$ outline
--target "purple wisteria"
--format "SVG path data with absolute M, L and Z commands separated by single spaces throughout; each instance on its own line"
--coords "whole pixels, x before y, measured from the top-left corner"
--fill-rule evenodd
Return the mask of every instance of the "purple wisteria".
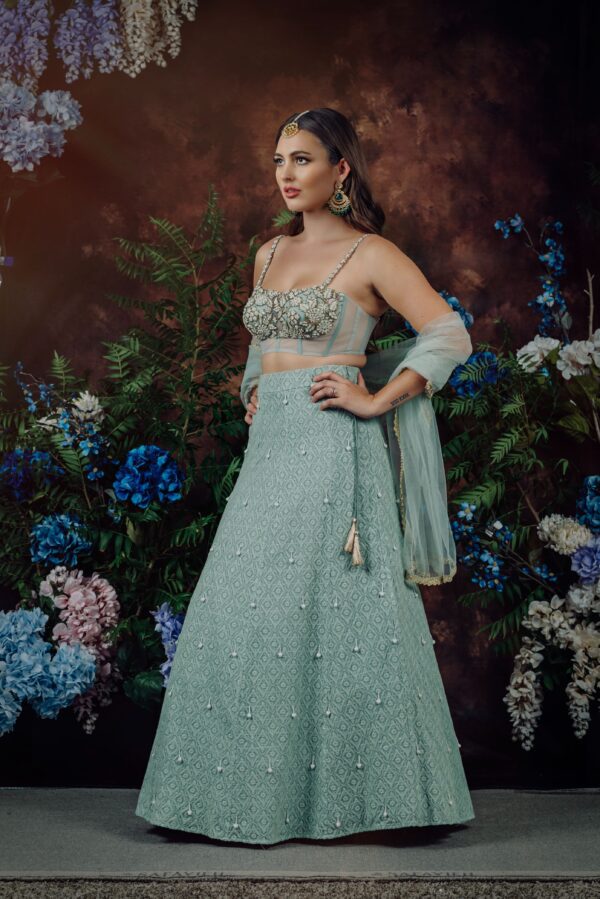
M 48 56 L 48 37 L 50 29 L 50 4 L 45 0 L 18 0 L 9 6 L 5 3 L 0 3 L 0 71 L 6 79 L 11 80 L 34 92 L 37 88 L 37 83 L 46 68 Z
M 65 80 L 70 83 L 80 77 L 89 79 L 96 68 L 102 73 L 110 73 L 119 67 L 123 57 L 123 51 L 119 29 L 119 14 L 117 0 L 75 0 L 74 4 L 58 18 L 53 36 L 53 42 L 57 55 L 62 61 L 65 67 Z

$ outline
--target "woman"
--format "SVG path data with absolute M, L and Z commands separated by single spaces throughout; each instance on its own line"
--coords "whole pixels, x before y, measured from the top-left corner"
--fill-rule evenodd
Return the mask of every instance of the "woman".
M 136 813 L 155 824 L 245 843 L 271 844 L 288 838 L 332 838 L 360 831 L 461 822 L 475 817 L 418 583 L 443 583 L 455 575 L 456 559 L 447 513 L 444 473 L 431 395 L 470 354 L 471 342 L 461 321 L 403 252 L 380 235 L 385 215 L 370 195 L 361 148 L 350 122 L 334 109 L 318 108 L 291 117 L 277 131 L 275 159 L 277 185 L 295 217 L 288 232 L 263 245 L 256 254 L 254 288 L 242 315 L 252 339 L 240 393 L 250 430 L 244 460 L 187 611 Z M 369 336 L 388 304 L 408 319 L 418 334 L 398 347 L 365 356 Z

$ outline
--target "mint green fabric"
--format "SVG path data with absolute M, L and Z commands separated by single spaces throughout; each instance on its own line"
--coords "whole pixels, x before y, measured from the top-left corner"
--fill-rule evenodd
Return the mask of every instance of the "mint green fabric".
M 426 378 L 426 390 L 393 408 L 382 416 L 399 503 L 403 535 L 403 554 L 406 579 L 426 585 L 440 584 L 452 580 L 457 570 L 456 548 L 448 514 L 446 477 L 437 422 L 430 395 L 443 387 L 457 365 L 465 363 L 473 350 L 470 336 L 458 312 L 450 310 L 426 323 L 417 335 L 385 350 L 369 354 L 362 372 L 368 388 L 374 392 L 409 368 Z
M 321 409 L 308 395 L 314 373 L 331 369 L 356 382 L 357 366 L 321 366 L 259 375 L 260 404 L 251 425 L 243 462 L 192 596 L 179 640 L 150 757 L 135 812 L 155 825 L 203 834 L 216 839 L 268 844 L 292 838 L 329 839 L 356 832 L 468 821 L 475 814 L 419 588 L 404 579 L 401 530 L 394 485 L 384 434 L 379 419 L 359 419 L 342 409 Z M 344 547 L 352 515 L 357 487 L 363 565 L 355 566 Z
M 456 550 L 449 519 L 445 470 L 436 417 L 432 407 L 431 394 L 443 387 L 456 366 L 467 361 L 472 351 L 471 339 L 458 312 L 450 310 L 427 322 L 416 336 L 384 349 L 367 354 L 367 361 L 361 369 L 368 390 L 375 392 L 395 378 L 406 368 L 411 368 L 427 379 L 426 391 L 391 409 L 379 418 L 387 438 L 388 455 L 394 479 L 404 540 L 403 551 L 405 579 L 426 585 L 440 584 L 452 580 L 457 571 Z M 261 343 L 252 339 L 240 388 L 241 403 L 247 408 L 251 391 L 257 385 L 261 372 Z

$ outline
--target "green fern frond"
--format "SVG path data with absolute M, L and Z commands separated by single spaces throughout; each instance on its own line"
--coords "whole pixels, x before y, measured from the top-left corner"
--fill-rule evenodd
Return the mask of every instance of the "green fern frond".
M 494 441 L 490 454 L 490 460 L 494 463 L 498 464 L 510 451 L 519 441 L 522 437 L 522 431 L 518 427 L 505 433 Z
M 525 406 L 525 400 L 523 394 L 515 394 L 511 399 L 501 405 L 499 409 L 500 415 L 503 417 L 519 414 L 522 412 Z
M 494 480 L 490 477 L 486 477 L 481 484 L 462 490 L 453 498 L 453 502 L 465 502 L 472 503 L 478 506 L 490 509 L 500 502 L 505 492 L 505 484 L 501 481 Z
M 75 376 L 70 362 L 64 357 L 54 351 L 50 366 L 50 373 L 54 381 L 58 382 L 59 388 L 62 394 L 66 394 L 70 388 L 72 388 L 79 383 L 79 379 Z
M 447 477 L 450 482 L 454 482 L 464 479 L 473 466 L 471 459 L 466 459 L 461 462 L 457 463 L 447 470 Z

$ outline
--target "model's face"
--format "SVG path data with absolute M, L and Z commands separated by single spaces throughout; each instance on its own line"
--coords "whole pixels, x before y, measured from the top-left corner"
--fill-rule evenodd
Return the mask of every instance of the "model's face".
M 291 138 L 281 137 L 273 157 L 278 185 L 289 209 L 295 212 L 311 211 L 322 208 L 333 193 L 336 181 L 344 179 L 350 168 L 344 158 L 334 166 L 328 161 L 326 148 L 311 132 L 300 130 Z M 294 188 L 298 191 L 288 195 L 285 190 Z

